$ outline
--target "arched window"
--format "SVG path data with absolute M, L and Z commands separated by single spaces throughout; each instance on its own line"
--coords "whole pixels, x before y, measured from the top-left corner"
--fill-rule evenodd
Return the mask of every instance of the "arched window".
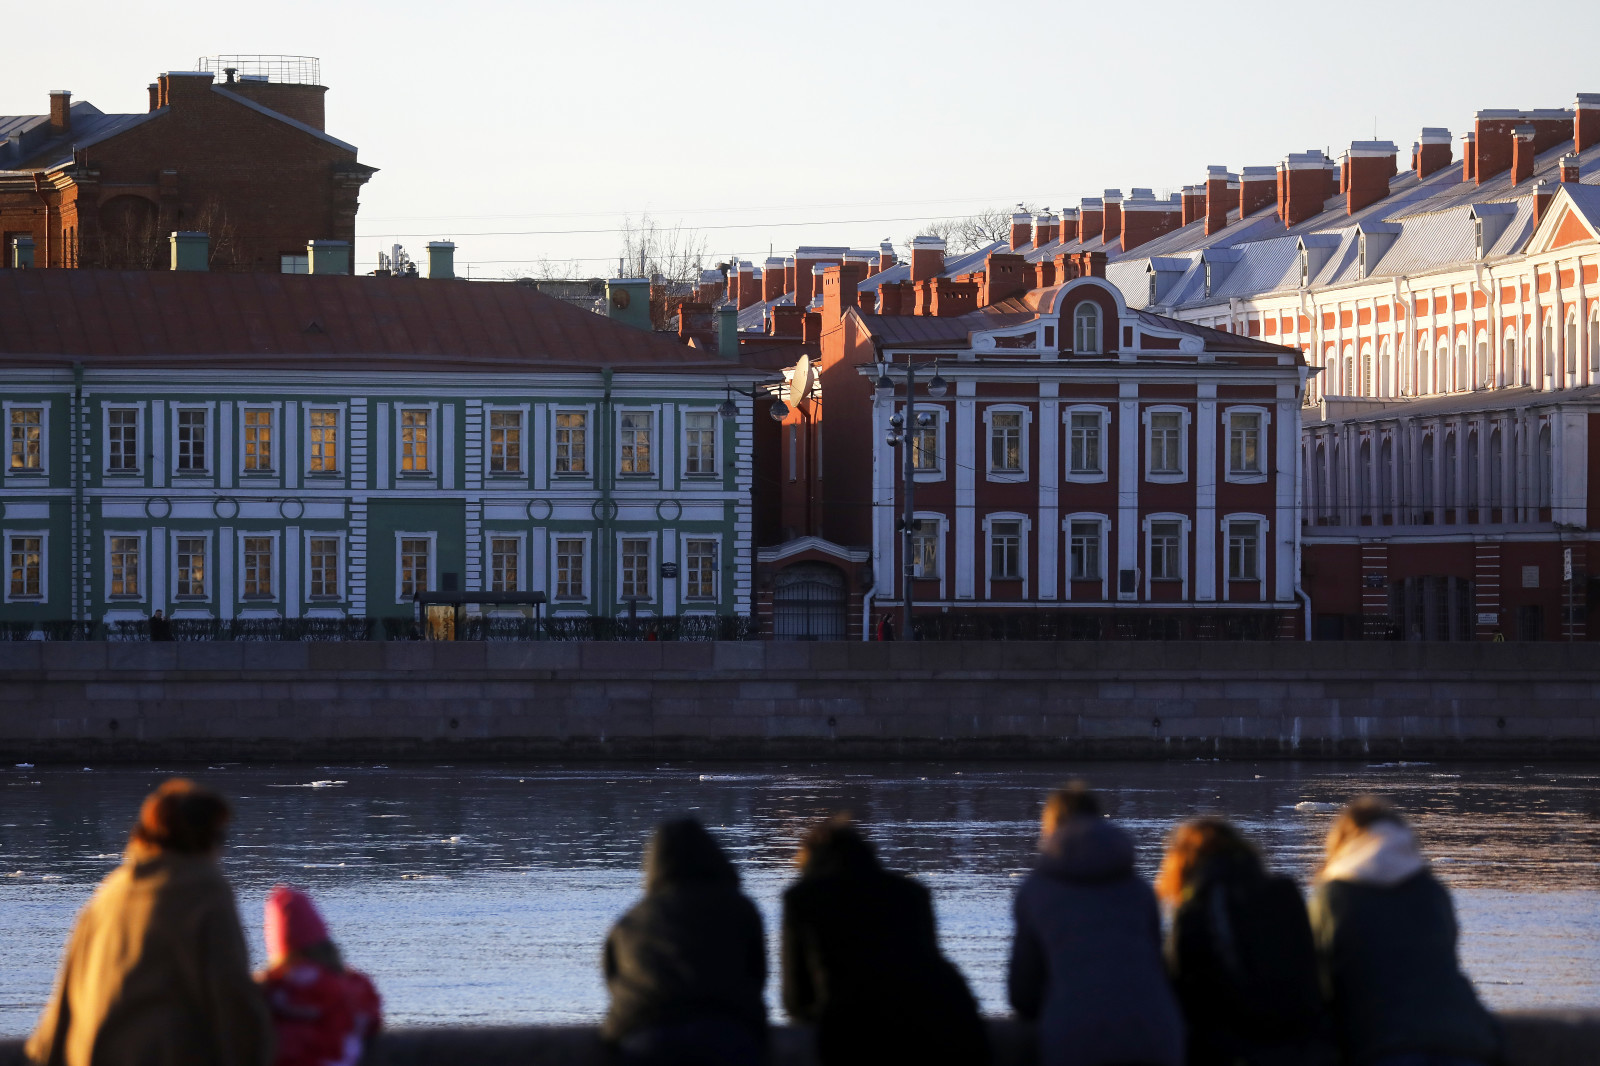
M 1557 373 L 1555 328 L 1552 314 L 1547 311 L 1544 316 L 1543 322 L 1544 356 L 1543 362 L 1546 376 L 1553 379 Z
M 1475 387 L 1488 388 L 1494 384 L 1493 369 L 1490 346 L 1486 333 L 1480 330 L 1477 335 L 1475 347 L 1477 364 L 1474 379 Z
M 1342 366 L 1341 395 L 1349 396 L 1357 395 L 1353 347 L 1347 344 L 1342 349 Z
M 1443 483 L 1443 506 L 1447 509 L 1452 509 L 1458 506 L 1457 491 L 1457 448 L 1456 435 L 1448 432 L 1445 437 L 1441 476 Z
M 1087 300 L 1079 303 L 1074 310 L 1074 351 L 1078 353 L 1097 353 L 1101 351 L 1100 334 L 1100 310 L 1097 304 Z
M 1537 494 L 1538 506 L 1542 509 L 1552 508 L 1553 482 L 1552 444 L 1550 427 L 1547 423 L 1540 428 L 1537 440 L 1538 452 L 1537 456 L 1538 474 Z
M 1457 334 L 1456 359 L 1454 382 L 1454 391 L 1469 391 L 1472 387 L 1472 377 L 1469 364 L 1469 348 L 1466 334 L 1462 332 Z
M 1418 395 L 1429 395 L 1433 390 L 1432 355 L 1427 345 L 1423 342 L 1420 346 L 1417 358 L 1418 370 Z
M 1566 322 L 1564 359 L 1566 374 L 1575 375 L 1578 370 L 1578 352 L 1579 338 L 1577 314 L 1575 309 L 1569 311 Z
M 1588 340 L 1588 364 L 1591 371 L 1600 371 L 1600 306 L 1597 306 L 1589 321 Z
M 1378 365 L 1378 395 L 1387 397 L 1398 393 L 1398 384 L 1395 379 L 1393 361 L 1390 341 L 1386 339 L 1381 342 Z
M 1361 517 L 1372 511 L 1371 489 L 1372 469 L 1372 447 L 1370 439 L 1363 439 L 1358 453 L 1359 459 L 1357 497 L 1359 509 L 1358 523 Z
M 1431 511 L 1437 506 L 1435 472 L 1434 466 L 1435 450 L 1433 435 L 1430 433 L 1424 437 L 1421 449 L 1421 488 L 1420 503 L 1424 511 L 1423 522 L 1432 522 Z
M 1361 351 L 1361 388 L 1360 395 L 1368 397 L 1376 395 L 1373 377 L 1373 365 L 1372 350 L 1370 344 L 1363 344 Z
M 1466 449 L 1466 482 L 1465 505 L 1468 509 L 1479 509 L 1479 521 L 1486 520 L 1483 511 L 1485 505 L 1480 498 L 1479 455 L 1479 442 L 1476 430 L 1468 433 Z
M 1395 467 L 1393 438 L 1387 437 L 1383 440 L 1380 452 L 1379 489 L 1378 511 L 1385 516 L 1392 515 L 1394 510 L 1395 490 Z
M 1505 335 L 1503 346 L 1502 375 L 1501 382 L 1506 385 L 1515 385 L 1520 384 L 1520 368 L 1517 361 L 1517 343 L 1515 329 L 1508 329 Z
M 1536 346 L 1536 335 L 1531 329 L 1524 338 L 1523 349 L 1523 361 L 1524 375 L 1522 385 L 1536 387 L 1540 384 L 1538 370 L 1538 358 Z
M 1492 508 L 1501 508 L 1505 506 L 1503 475 L 1503 441 L 1500 429 L 1495 428 L 1490 435 L 1488 454 L 1488 480 L 1489 484 L 1488 505 Z

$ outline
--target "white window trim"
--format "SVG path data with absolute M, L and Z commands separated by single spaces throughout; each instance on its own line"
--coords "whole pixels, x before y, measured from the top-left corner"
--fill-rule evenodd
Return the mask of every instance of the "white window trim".
M 1109 602 L 1109 575 L 1114 569 L 1109 555 L 1111 519 L 1107 514 L 1100 512 L 1075 512 L 1067 515 L 1061 520 L 1062 530 L 1065 536 L 1064 570 L 1067 599 L 1071 600 L 1071 588 L 1074 581 L 1071 570 L 1071 544 L 1073 523 L 1096 522 L 1099 527 L 1099 545 L 1101 600 Z
M 646 594 L 638 598 L 640 604 L 656 604 L 661 600 L 659 575 L 660 547 L 658 535 L 655 531 L 619 531 L 615 533 L 614 584 L 616 602 L 619 609 L 625 606 L 623 591 L 623 540 L 646 540 L 649 546 L 649 555 L 646 570 Z
M 1189 602 L 1191 563 L 1189 542 L 1192 532 L 1192 521 L 1190 516 L 1180 513 L 1158 512 L 1145 515 L 1141 522 L 1144 601 L 1153 602 L 1153 569 L 1151 563 L 1152 550 L 1151 525 L 1156 522 L 1176 522 L 1180 524 L 1181 532 L 1179 544 L 1179 580 L 1181 587 L 1179 601 Z M 1164 582 L 1172 580 L 1163 577 Z
M 482 556 L 483 560 L 481 591 L 493 593 L 494 573 L 494 542 L 498 540 L 514 540 L 517 545 L 517 582 L 515 588 L 502 591 L 522 592 L 528 590 L 530 582 L 527 532 L 522 530 L 490 528 L 483 530 Z
M 1113 421 L 1113 411 L 1109 406 L 1088 404 L 1075 404 L 1065 408 L 1062 413 L 1062 421 L 1065 428 L 1065 458 L 1062 465 L 1066 472 L 1065 481 L 1071 483 L 1105 483 L 1109 478 L 1110 432 Z M 1072 418 L 1073 414 L 1096 414 L 1100 419 L 1100 471 L 1096 473 L 1074 473 L 1072 469 Z
M 282 562 L 283 558 L 281 530 L 244 530 L 235 530 L 234 542 L 235 548 L 235 599 L 239 605 L 266 604 L 276 604 L 281 602 L 283 585 Z M 265 537 L 272 541 L 272 559 L 271 592 L 269 597 L 247 597 L 244 592 L 245 576 L 245 540 Z
M 102 533 L 103 587 L 102 599 L 109 604 L 124 604 L 147 603 L 151 599 L 148 578 L 150 568 L 148 554 L 148 536 L 145 530 L 107 530 Z M 136 596 L 116 595 L 111 594 L 112 573 L 110 544 L 112 539 L 133 538 L 138 542 L 139 564 L 137 569 L 139 592 Z
M 696 482 L 708 482 L 721 480 L 723 470 L 721 465 L 723 448 L 722 432 L 723 422 L 716 408 L 703 406 L 684 406 L 679 409 L 677 420 L 680 477 Z M 688 468 L 688 454 L 687 437 L 689 430 L 687 420 L 689 415 L 710 414 L 713 420 L 713 452 L 711 473 L 695 472 L 691 473 Z
M 101 460 L 100 465 L 102 479 L 109 481 L 132 480 L 143 481 L 147 448 L 146 438 L 147 408 L 143 402 L 104 402 L 100 403 L 101 417 Z M 135 412 L 135 456 L 136 466 L 130 470 L 114 470 L 109 466 L 110 454 L 110 413 L 115 410 L 130 410 Z
M 1021 600 L 1029 599 L 1030 585 L 1029 552 L 1032 523 L 1028 515 L 1018 512 L 994 512 L 984 516 L 982 524 L 984 536 L 984 557 L 985 599 L 992 599 L 992 584 L 994 580 L 1011 581 L 1021 579 Z M 992 523 L 997 522 L 1017 522 L 1020 526 L 1018 563 L 1020 572 L 1018 578 L 996 578 L 992 572 L 993 559 L 992 552 L 993 546 Z
M 551 602 L 573 605 L 586 604 L 594 600 L 596 592 L 593 579 L 595 564 L 593 545 L 593 533 L 589 531 L 560 531 L 550 530 L 547 540 L 549 556 L 548 569 L 549 598 Z M 564 540 L 581 540 L 584 544 L 582 575 L 583 579 L 583 593 L 581 597 L 559 597 L 558 543 Z
M 347 465 L 347 437 L 346 433 L 347 417 L 345 404 L 309 403 L 303 405 L 301 421 L 301 449 L 303 477 L 320 481 L 324 479 L 343 479 Z M 312 413 L 332 410 L 335 414 L 335 469 L 331 471 L 313 471 L 310 466 L 312 454 L 312 432 L 311 417 Z
M 1220 521 L 1221 536 L 1220 541 L 1221 550 L 1220 569 L 1224 603 L 1229 599 L 1228 591 L 1232 584 L 1256 584 L 1258 589 L 1258 602 L 1265 602 L 1267 578 L 1269 567 L 1268 549 L 1269 543 L 1270 523 L 1265 515 L 1246 512 L 1225 514 Z M 1254 579 L 1234 579 L 1229 576 L 1228 563 L 1230 525 L 1235 522 L 1258 524 L 1258 577 Z
M 170 422 L 170 474 L 173 479 L 211 479 L 219 468 L 216 448 L 217 440 L 217 415 L 215 402 L 181 402 L 175 401 L 168 406 Z M 202 469 L 186 470 L 180 467 L 179 430 L 180 412 L 198 410 L 206 412 L 205 435 L 206 466 Z
M 556 404 L 549 408 L 549 433 L 548 450 L 550 466 L 550 477 L 557 481 L 592 481 L 594 477 L 594 444 L 596 428 L 595 409 L 593 405 L 576 405 Z M 584 470 L 580 472 L 560 471 L 556 469 L 557 454 L 556 437 L 558 430 L 557 425 L 559 414 L 580 413 L 585 416 L 584 439 Z
M 985 469 L 987 481 L 1006 483 L 1025 483 L 1031 478 L 1030 445 L 1032 413 L 1028 407 L 1019 404 L 999 403 L 986 406 L 983 410 Z M 993 429 L 991 416 L 996 411 L 1021 414 L 1020 437 L 1020 453 L 1021 469 L 1017 471 L 996 470 L 993 465 Z
M 396 483 L 412 482 L 437 481 L 439 477 L 440 434 L 442 430 L 439 403 L 409 403 L 395 402 L 392 407 L 393 429 L 393 470 Z M 428 411 L 427 470 L 422 472 L 403 470 L 404 447 L 403 434 L 403 418 L 406 411 Z
M 30 481 L 48 478 L 50 473 L 50 402 L 46 400 L 6 400 L 3 404 L 3 421 L 5 428 L 4 472 L 7 478 Z M 11 431 L 11 415 L 13 410 L 34 410 L 40 412 L 40 439 L 39 456 L 40 466 L 36 469 L 13 470 L 10 465 Z
M 688 566 L 688 544 L 690 540 L 697 541 L 710 540 L 716 543 L 716 564 L 713 570 L 713 596 L 709 598 L 703 597 L 690 598 L 687 594 L 687 577 L 680 577 L 679 586 L 680 614 L 714 613 L 722 602 L 724 590 L 723 570 L 726 564 L 725 543 L 721 534 L 714 532 L 679 532 L 679 555 L 680 575 L 686 574 Z M 701 609 L 697 611 L 689 609 L 691 605 Z
M 1071 343 L 1070 350 L 1073 354 L 1100 354 L 1106 350 L 1106 322 L 1107 316 L 1103 307 L 1096 301 L 1084 298 L 1074 302 L 1071 309 L 1069 319 Z M 1096 346 L 1087 349 L 1079 346 L 1077 312 L 1084 304 L 1094 308 L 1096 315 Z
M 913 483 L 931 483 L 945 480 L 948 472 L 948 429 L 951 412 L 943 403 L 917 402 L 912 409 L 912 415 L 907 420 L 907 428 L 901 447 L 910 448 L 910 434 L 915 428 L 914 420 L 916 414 L 926 411 L 937 415 L 936 429 L 936 469 L 913 470 Z M 906 406 L 902 400 L 897 408 L 904 414 Z M 904 461 L 903 456 L 897 464 L 902 474 Z
M 281 437 L 280 430 L 283 424 L 281 404 L 276 402 L 266 403 L 240 402 L 235 407 L 238 424 L 238 446 L 236 454 L 237 473 L 242 485 L 246 479 L 256 481 L 275 480 L 281 476 Z M 250 471 L 245 468 L 245 412 L 263 410 L 269 412 L 269 457 L 270 469 Z
M 1244 404 L 1226 406 L 1222 414 L 1222 443 L 1224 480 L 1229 483 L 1240 484 L 1262 484 L 1267 482 L 1273 461 L 1270 431 L 1272 412 L 1268 407 Z M 1262 468 L 1258 473 L 1234 471 L 1231 464 L 1232 416 L 1237 413 L 1258 415 L 1260 419 L 1258 449 Z
M 348 556 L 346 532 L 341 530 L 303 529 L 301 558 L 303 601 L 308 605 L 328 605 L 348 602 Z M 335 539 L 338 544 L 337 552 L 338 566 L 336 596 L 312 596 L 312 555 L 310 547 L 312 539 Z
M 935 564 L 935 578 L 913 578 L 917 581 L 937 580 L 939 584 L 939 600 L 946 599 L 946 578 L 947 538 L 950 526 L 949 519 L 945 513 L 937 511 L 915 511 L 912 519 L 917 522 L 930 521 L 936 523 L 935 542 L 936 547 Z
M 482 476 L 486 482 L 491 480 L 497 483 L 517 481 L 527 481 L 530 475 L 530 440 L 532 424 L 531 404 L 493 404 L 485 403 L 482 408 L 482 444 L 481 448 Z M 519 469 L 515 471 L 493 471 L 492 466 L 493 453 L 492 436 L 492 414 L 498 412 L 518 412 L 521 420 L 517 456 Z
M 1146 482 L 1162 484 L 1179 484 L 1187 482 L 1190 477 L 1190 451 L 1189 440 L 1192 417 L 1192 410 L 1181 405 L 1157 404 L 1142 408 L 1141 415 L 1144 440 L 1143 474 Z M 1151 472 L 1152 449 L 1151 415 L 1157 413 L 1176 413 L 1180 415 L 1179 456 L 1179 469 L 1178 473 Z
M 402 552 L 403 541 L 410 539 L 423 539 L 429 541 L 428 553 L 426 591 L 437 590 L 438 544 L 438 531 L 396 531 L 394 535 L 393 582 L 395 604 L 410 604 L 413 598 L 402 594 L 401 590 L 403 585 Z
M 168 554 L 168 600 L 176 610 L 179 605 L 212 603 L 215 593 L 215 574 L 218 561 L 215 554 L 215 540 L 212 531 L 175 528 L 167 530 Z M 203 591 L 200 596 L 179 595 L 178 544 L 179 539 L 204 539 L 204 560 Z
M 37 604 L 49 602 L 49 531 L 45 529 L 30 529 L 6 528 L 0 531 L 0 548 L 4 553 L 4 583 L 0 590 L 3 596 L 0 602 L 11 603 Z M 12 538 L 37 537 L 40 541 L 40 590 L 38 595 L 12 595 L 10 579 L 10 559 Z
M 659 480 L 661 473 L 661 442 L 663 418 L 660 405 L 619 404 L 616 408 L 613 429 L 613 462 L 615 477 L 621 481 L 633 482 Z M 649 414 L 651 418 L 650 441 L 650 453 L 651 470 L 646 473 L 623 473 L 621 469 L 622 455 L 622 419 L 629 414 Z

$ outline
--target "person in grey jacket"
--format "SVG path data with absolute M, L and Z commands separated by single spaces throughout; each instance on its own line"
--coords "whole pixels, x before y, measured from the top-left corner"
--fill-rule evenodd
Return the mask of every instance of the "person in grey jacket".
M 1159 909 L 1151 887 L 1134 871 L 1134 847 L 1130 836 L 1101 816 L 1096 796 L 1078 783 L 1050 795 L 1044 807 L 1039 862 L 1018 891 L 1014 904 L 1015 932 L 1008 978 L 1009 999 L 1018 1016 L 1038 1022 L 1039 1066 L 1183 1066 L 1186 1045 L 1182 1018 L 1164 967 Z
M 1448 891 L 1433 877 L 1409 827 L 1393 808 L 1375 797 L 1354 800 L 1336 820 L 1327 840 L 1327 857 L 1309 907 L 1324 985 L 1343 1059 L 1352 1066 L 1478 1066 L 1496 1061 L 1500 1050 L 1499 1030 L 1459 966 L 1456 951 L 1457 927 Z

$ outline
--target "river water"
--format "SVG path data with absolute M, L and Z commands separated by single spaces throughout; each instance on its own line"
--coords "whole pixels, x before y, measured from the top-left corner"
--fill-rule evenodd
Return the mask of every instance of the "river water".
M 773 939 L 796 840 L 807 824 L 836 810 L 849 809 L 866 826 L 890 865 L 920 877 L 933 889 L 944 949 L 962 967 L 987 1012 L 1003 1013 L 1010 898 L 1031 861 L 1040 796 L 1065 778 L 1081 775 L 1104 792 L 1116 819 L 1137 837 L 1143 873 L 1153 875 L 1164 834 L 1176 820 L 1199 813 L 1226 813 L 1262 847 L 1273 865 L 1307 883 L 1336 804 L 1362 791 L 1384 793 L 1410 816 L 1459 909 L 1462 959 L 1486 1001 L 1497 1008 L 1600 1005 L 1600 766 L 1196 762 L 1178 763 L 1000 764 L 995 763 L 346 766 L 291 765 L 135 768 L 7 767 L 0 771 L 0 1035 L 24 1035 L 41 1007 L 74 914 L 118 858 L 139 801 L 150 788 L 176 772 L 217 785 L 235 801 L 238 816 L 224 860 L 259 964 L 261 903 L 274 882 L 289 881 L 314 893 L 349 961 L 376 978 L 392 1025 L 555 1023 L 595 1020 L 606 1006 L 597 960 L 607 927 L 638 896 L 641 847 L 658 819 L 689 812 L 710 826 L 734 857 Z

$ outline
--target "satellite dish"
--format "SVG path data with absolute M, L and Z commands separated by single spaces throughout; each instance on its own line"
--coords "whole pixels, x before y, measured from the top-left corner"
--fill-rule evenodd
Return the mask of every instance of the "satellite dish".
M 796 408 L 803 399 L 809 395 L 814 378 L 814 372 L 809 354 L 802 356 L 793 369 L 785 389 L 784 398 L 789 407 Z

